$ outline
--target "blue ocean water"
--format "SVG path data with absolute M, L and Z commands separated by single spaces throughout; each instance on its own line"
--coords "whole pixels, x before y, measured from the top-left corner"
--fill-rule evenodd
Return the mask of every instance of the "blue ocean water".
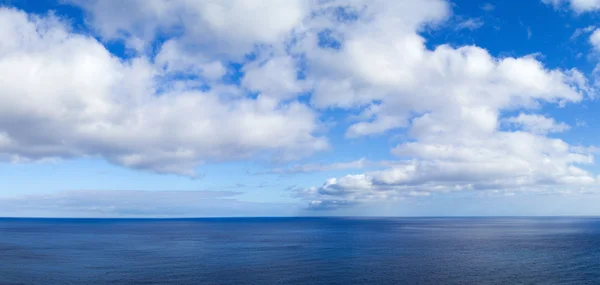
M 128 220 L 81 219 L 0 219 L 0 284 L 291 284 L 600 284 L 600 218 L 298 218 L 236 218 L 232 219 Z

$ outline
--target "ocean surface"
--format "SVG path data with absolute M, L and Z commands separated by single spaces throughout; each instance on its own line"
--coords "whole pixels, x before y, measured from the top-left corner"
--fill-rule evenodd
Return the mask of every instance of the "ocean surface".
M 600 284 L 600 218 L 233 218 L 229 219 L 119 220 L 89 219 L 0 219 L 0 284 L 255 284 L 517 284 Z

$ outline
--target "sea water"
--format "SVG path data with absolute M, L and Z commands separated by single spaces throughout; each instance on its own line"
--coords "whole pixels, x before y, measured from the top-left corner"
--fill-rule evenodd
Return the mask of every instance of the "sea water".
M 0 284 L 262 284 L 521 284 L 600 284 L 600 218 L 228 218 L 224 219 L 0 219 Z

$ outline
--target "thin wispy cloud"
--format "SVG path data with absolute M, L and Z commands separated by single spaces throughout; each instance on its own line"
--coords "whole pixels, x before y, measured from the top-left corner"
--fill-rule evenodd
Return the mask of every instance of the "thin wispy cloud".
M 593 32 L 596 28 L 595 26 L 591 25 L 584 28 L 578 28 L 575 30 L 570 38 L 572 40 L 574 40 L 583 35 L 589 34 L 589 33 Z
M 470 30 L 472 31 L 481 28 L 484 24 L 483 20 L 479 18 L 472 18 L 460 22 L 457 24 L 455 30 Z
M 56 193 L 44 194 L 21 195 L 7 198 L 0 198 L 0 205 L 4 216 L 19 217 L 23 216 L 60 217 L 157 217 L 165 218 L 172 217 L 199 217 L 245 216 L 260 213 L 267 216 L 279 213 L 289 215 L 295 214 L 293 205 L 281 204 L 269 204 L 267 208 L 262 203 L 240 201 L 236 197 L 242 192 L 228 191 L 149 191 L 127 190 L 78 190 L 76 191 L 61 191 Z
M 491 11 L 495 10 L 496 7 L 493 4 L 489 3 L 484 3 L 481 7 L 481 9 L 487 12 L 491 12 Z
M 321 172 L 342 170 L 355 169 L 362 169 L 369 166 L 373 166 L 379 163 L 369 161 L 364 158 L 355 161 L 345 162 L 341 162 L 322 164 L 311 164 L 295 165 L 288 168 L 275 168 L 265 171 L 253 173 L 258 175 L 263 174 L 295 174 L 302 173 Z

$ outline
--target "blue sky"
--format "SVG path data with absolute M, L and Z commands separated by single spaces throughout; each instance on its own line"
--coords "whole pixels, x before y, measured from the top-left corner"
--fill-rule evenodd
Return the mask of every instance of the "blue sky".
M 415 216 L 474 215 L 598 215 L 600 171 L 595 161 L 598 150 L 598 69 L 600 46 L 600 27 L 596 27 L 600 0 L 456 1 L 437 0 L 375 1 L 214 1 L 3 0 L 0 10 L 0 131 L 0 216 L 151 217 L 340 215 Z

